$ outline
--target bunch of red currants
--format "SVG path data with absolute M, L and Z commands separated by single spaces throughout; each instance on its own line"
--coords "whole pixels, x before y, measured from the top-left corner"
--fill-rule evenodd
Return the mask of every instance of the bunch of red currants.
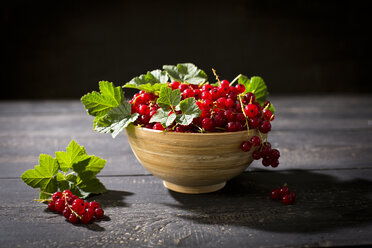
M 95 201 L 87 202 L 72 194 L 72 192 L 68 190 L 64 190 L 63 192 L 56 192 L 52 195 L 52 199 L 48 202 L 48 207 L 51 211 L 55 211 L 63 214 L 65 218 L 69 220 L 71 223 L 75 224 L 79 222 L 86 224 L 92 221 L 92 219 L 102 219 L 104 215 L 104 212 L 99 203 Z

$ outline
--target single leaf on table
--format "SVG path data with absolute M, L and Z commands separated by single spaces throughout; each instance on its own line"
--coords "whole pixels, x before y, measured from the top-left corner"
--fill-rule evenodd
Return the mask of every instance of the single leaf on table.
M 67 152 L 59 151 L 55 153 L 57 161 L 58 161 L 59 167 L 63 172 L 68 172 L 70 168 L 71 169 L 73 164 L 78 162 L 84 159 L 84 157 L 88 155 L 87 154 L 84 147 L 83 147 L 76 143 L 76 141 L 72 140 L 69 145 L 66 149 L 66 151 Z
M 57 191 L 58 187 L 57 181 L 54 176 L 58 174 L 58 164 L 55 158 L 45 154 L 41 154 L 39 157 L 39 164 L 34 169 L 30 169 L 24 172 L 21 176 L 22 180 L 28 185 L 34 188 L 40 188 L 41 192 L 53 193 Z M 40 195 L 40 199 L 46 199 L 51 196 L 47 194 L 41 193 Z
M 105 81 L 100 81 L 99 83 L 100 93 L 94 91 L 85 95 L 81 99 L 81 101 L 85 107 L 89 115 L 96 116 L 102 116 L 108 113 L 111 109 L 120 105 L 124 98 L 124 94 L 121 87 L 115 87 L 112 83 Z
M 163 86 L 160 90 L 159 97 L 157 101 L 157 103 L 161 108 L 166 109 L 172 106 L 176 106 L 180 103 L 181 97 L 181 93 L 179 89 L 172 90 L 172 89 L 166 86 Z
M 126 127 L 137 119 L 139 115 L 138 113 L 131 114 L 131 104 L 125 101 L 123 101 L 120 105 L 114 108 L 108 113 L 104 116 L 100 118 L 97 122 L 95 127 L 95 131 L 103 133 L 111 133 L 113 138 L 114 138 Z
M 180 125 L 184 125 L 186 126 L 192 123 L 193 119 L 199 117 L 201 113 L 201 111 L 197 104 L 196 105 L 196 101 L 194 97 L 190 97 L 183 100 L 182 100 L 178 106 L 179 106 L 179 110 L 183 111 L 182 112 L 182 114 L 177 115 L 176 120 L 176 122 L 180 124 Z
M 176 66 L 172 65 L 164 65 L 163 68 L 168 74 L 170 78 L 174 81 L 182 82 L 183 83 L 196 84 L 196 85 L 201 83 L 207 80 L 207 76 L 205 72 L 202 70 L 197 68 L 194 64 L 190 63 L 183 63 L 181 64 L 177 64 Z
M 159 91 L 162 85 L 167 83 L 168 81 L 168 76 L 166 72 L 164 71 L 158 70 L 154 70 L 150 72 L 147 72 L 147 74 L 143 74 L 137 77 L 133 78 L 130 82 L 126 83 L 123 87 L 130 88 L 134 88 L 148 92 L 152 92 Z
M 149 122 L 151 123 L 154 122 L 159 122 L 161 123 L 163 127 L 167 127 L 173 123 L 176 118 L 176 114 L 174 113 L 170 110 L 165 110 L 161 108 L 160 107 L 157 111 L 157 113 L 152 116 Z

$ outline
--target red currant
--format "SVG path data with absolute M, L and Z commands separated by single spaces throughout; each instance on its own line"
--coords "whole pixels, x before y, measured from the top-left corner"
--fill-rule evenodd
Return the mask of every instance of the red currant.
M 271 191 L 271 197 L 273 200 L 277 200 L 281 197 L 279 191 L 279 189 L 275 189 Z
M 99 219 L 103 218 L 104 214 L 104 213 L 103 209 L 99 208 L 97 208 L 94 210 L 94 214 L 95 218 Z
M 270 122 L 266 121 L 263 121 L 259 128 L 260 132 L 264 133 L 268 133 L 271 129 L 271 125 Z
M 69 221 L 74 224 L 78 223 L 79 219 L 75 214 L 71 213 L 69 217 Z
M 249 104 L 245 107 L 244 111 L 247 117 L 248 116 L 250 118 L 256 117 L 259 111 L 258 110 L 257 106 L 254 104 Z
M 252 145 L 252 143 L 248 141 L 244 141 L 242 142 L 240 147 L 242 151 L 247 152 L 251 149 Z
M 261 143 L 261 139 L 257 136 L 252 136 L 250 140 L 253 146 L 259 146 Z
M 54 201 L 50 201 L 48 204 L 48 206 L 49 210 L 53 211 L 57 210 L 55 208 L 55 202 Z
M 153 126 L 153 129 L 156 130 L 164 130 L 164 127 L 158 122 L 159 123 L 155 123 Z
M 52 197 L 53 201 L 57 201 L 57 200 L 62 198 L 63 196 L 62 192 L 58 192 L 60 191 L 56 192 L 52 195 Z
M 78 215 L 82 215 L 80 214 L 84 213 L 85 209 L 85 204 L 84 200 L 77 198 L 79 199 L 75 199 L 72 205 L 72 210 L 74 210 Z
M 294 203 L 295 198 L 295 194 L 291 192 L 292 193 L 289 193 L 283 196 L 282 201 L 284 204 L 289 205 Z

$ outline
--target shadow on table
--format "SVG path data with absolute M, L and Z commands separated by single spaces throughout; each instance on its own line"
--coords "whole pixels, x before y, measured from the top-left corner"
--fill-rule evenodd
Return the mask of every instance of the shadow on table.
M 188 195 L 169 191 L 170 195 L 180 204 L 173 204 L 169 206 L 190 212 L 176 216 L 204 224 L 221 224 L 234 225 L 276 232 L 317 232 L 346 227 L 367 225 L 372 223 L 372 202 L 371 198 L 372 182 L 367 180 L 357 179 L 350 181 L 341 181 L 332 176 L 323 174 L 306 171 L 276 172 L 268 172 L 262 171 L 245 173 L 228 182 L 225 188 L 217 192 L 201 195 Z M 290 189 L 296 193 L 296 203 L 292 205 L 285 205 L 278 201 L 270 200 L 270 194 L 271 190 L 280 186 L 287 182 Z
M 107 192 L 101 195 L 97 195 L 89 198 L 89 201 L 97 200 L 102 206 L 103 208 L 112 207 L 126 207 L 127 205 L 124 201 L 127 196 L 133 195 L 133 193 L 132 192 L 113 190 L 107 190 Z

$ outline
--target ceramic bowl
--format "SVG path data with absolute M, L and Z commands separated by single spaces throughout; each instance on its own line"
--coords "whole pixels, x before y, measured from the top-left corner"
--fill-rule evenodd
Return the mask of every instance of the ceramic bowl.
M 224 187 L 226 183 L 226 181 L 240 174 L 251 164 L 253 149 L 248 152 L 243 152 L 240 148 L 240 144 L 254 135 L 258 135 L 256 130 L 250 130 L 249 135 L 247 131 L 215 133 L 191 133 L 165 132 L 144 128 L 138 126 L 130 125 L 125 130 L 132 150 L 139 161 L 145 168 L 155 176 L 163 180 L 164 186 L 173 191 L 192 194 L 206 193 L 216 191 Z

